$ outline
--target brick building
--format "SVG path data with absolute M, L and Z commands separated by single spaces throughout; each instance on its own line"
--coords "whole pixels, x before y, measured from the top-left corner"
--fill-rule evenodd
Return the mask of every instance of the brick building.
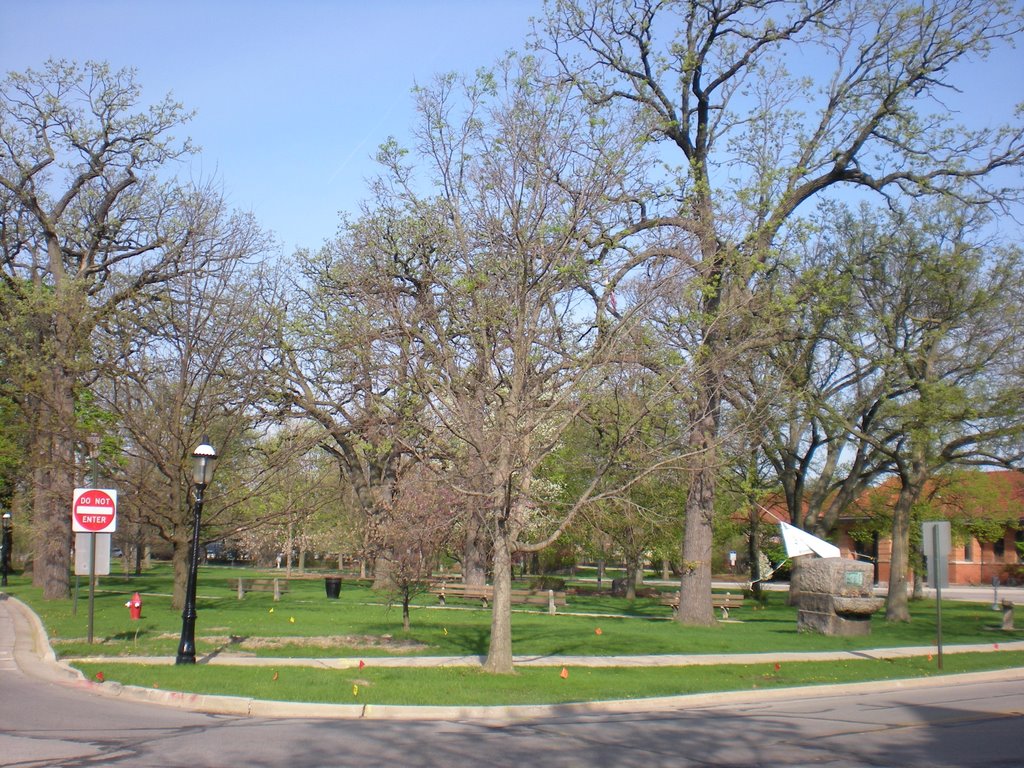
M 989 585 L 994 577 L 999 577 L 1001 583 L 1024 583 L 1024 566 L 1018 544 L 1024 545 L 1024 471 L 996 471 L 992 472 L 961 472 L 937 480 L 926 490 L 920 517 L 929 520 L 947 519 L 951 522 L 953 538 L 949 560 L 949 581 L 957 585 Z M 840 521 L 837 533 L 832 539 L 841 549 L 845 556 L 868 560 L 876 564 L 876 582 L 888 582 L 892 542 L 886 531 L 887 511 L 895 500 L 897 488 L 893 480 L 865 494 Z M 868 543 L 856 540 L 850 533 L 872 527 L 873 517 L 883 523 Z
M 933 481 L 925 491 L 916 520 L 950 520 L 953 536 L 948 569 L 950 584 L 989 586 L 997 575 L 1002 584 L 1024 584 L 1024 558 L 1021 551 L 1024 546 L 1024 471 L 973 471 L 949 474 Z M 840 518 L 836 530 L 826 538 L 839 547 L 843 556 L 874 563 L 876 583 L 887 583 L 889 579 L 892 546 L 891 535 L 891 510 L 898 493 L 897 481 L 890 480 L 866 493 Z M 776 497 L 765 501 L 760 514 L 761 524 L 765 526 L 777 525 L 780 521 L 791 522 L 783 499 Z

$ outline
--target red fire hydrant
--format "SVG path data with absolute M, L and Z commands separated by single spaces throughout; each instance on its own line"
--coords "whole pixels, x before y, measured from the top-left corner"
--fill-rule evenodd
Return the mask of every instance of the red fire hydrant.
M 129 609 L 131 620 L 139 620 L 141 617 L 142 603 L 141 598 L 138 592 L 135 592 L 129 601 L 125 604 Z

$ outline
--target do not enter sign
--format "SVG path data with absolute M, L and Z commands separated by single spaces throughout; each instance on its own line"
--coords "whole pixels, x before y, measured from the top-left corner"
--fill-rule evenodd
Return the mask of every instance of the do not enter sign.
M 88 489 L 81 488 L 75 489 L 72 508 L 72 532 L 95 533 L 113 533 L 116 529 L 116 490 L 110 489 Z

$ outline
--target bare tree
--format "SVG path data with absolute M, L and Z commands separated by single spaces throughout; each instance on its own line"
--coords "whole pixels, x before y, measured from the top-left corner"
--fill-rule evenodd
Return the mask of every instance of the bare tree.
M 183 275 L 165 283 L 159 301 L 129 302 L 103 324 L 97 346 L 111 362 L 105 372 L 108 377 L 95 388 L 102 404 L 118 418 L 126 462 L 118 477 L 130 518 L 172 545 L 175 575 L 174 606 L 183 605 L 191 535 L 191 453 L 205 433 L 210 437 L 222 458 L 216 483 L 209 486 L 204 523 L 209 531 L 224 523 L 232 508 L 249 495 L 260 492 L 273 468 L 255 465 L 244 454 L 256 447 L 253 432 L 259 420 L 253 405 L 267 396 L 267 379 L 253 362 L 267 341 L 267 318 L 251 313 L 257 297 L 272 292 L 267 281 L 251 263 L 269 244 L 247 217 L 226 218 L 217 237 L 209 230 L 210 244 L 228 258 L 218 270 Z
M 275 373 L 282 413 L 308 418 L 319 429 L 319 445 L 334 459 L 365 518 L 364 554 L 378 550 L 381 540 L 376 529 L 392 505 L 397 481 L 413 461 L 404 444 L 416 429 L 417 399 L 407 382 L 410 374 L 408 349 L 383 306 L 378 290 L 379 274 L 361 272 L 350 242 L 341 237 L 313 253 L 301 252 L 296 259 L 297 268 L 285 307 L 267 306 L 267 312 L 277 320 L 277 341 L 264 354 L 265 365 Z M 375 588 L 389 587 L 388 558 L 383 556 L 374 568 Z
M 464 83 L 448 76 L 417 92 L 422 121 L 418 126 L 416 156 L 439 194 L 424 198 L 405 151 L 392 143 L 381 152 L 388 171 L 377 186 L 380 205 L 349 234 L 365 275 L 377 275 L 390 319 L 408 344 L 410 380 L 422 403 L 421 431 L 408 447 L 427 466 L 440 465 L 479 514 L 490 545 L 494 590 L 487 671 L 512 671 L 510 591 L 513 554 L 540 550 L 563 532 L 594 490 L 610 456 L 593 469 L 590 484 L 566 509 L 536 471 L 583 408 L 619 341 L 629 307 L 612 311 L 610 291 L 630 269 L 605 257 L 612 252 L 589 238 L 621 214 L 637 172 L 638 145 L 606 122 L 592 118 L 566 91 L 541 87 L 532 60 L 507 59 L 493 72 Z
M 455 521 L 460 517 L 460 508 L 464 502 L 449 485 L 438 482 L 436 476 L 425 467 L 421 465 L 404 474 L 397 487 L 393 503 L 380 526 L 380 537 L 383 545 L 378 556 L 389 559 L 390 590 L 401 601 L 403 626 L 407 632 L 410 628 L 410 605 L 413 598 L 430 587 L 429 580 L 440 554 L 452 536 Z

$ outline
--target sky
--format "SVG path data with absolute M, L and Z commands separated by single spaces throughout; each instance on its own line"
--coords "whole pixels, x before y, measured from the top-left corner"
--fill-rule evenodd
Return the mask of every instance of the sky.
M 374 173 L 373 153 L 389 135 L 405 136 L 413 120 L 411 88 L 444 71 L 470 72 L 493 63 L 504 50 L 523 47 L 531 17 L 540 14 L 543 0 L 61 0 L 0 0 L 0 73 L 41 67 L 48 58 L 107 61 L 115 68 L 135 67 L 146 98 L 155 101 L 168 92 L 198 114 L 183 132 L 203 149 L 184 172 L 219 181 L 233 207 L 253 212 L 263 227 L 274 231 L 286 254 L 298 246 L 315 248 L 336 233 L 340 211 L 354 212 L 366 193 L 365 179 Z
M 113 67 L 134 66 L 146 98 L 155 101 L 168 92 L 197 114 L 185 133 L 203 149 L 184 171 L 194 177 L 219 181 L 233 207 L 253 212 L 260 224 L 275 233 L 285 254 L 299 247 L 316 248 L 336 233 L 340 211 L 355 212 L 367 193 L 366 179 L 375 172 L 372 154 L 390 135 L 404 138 L 414 118 L 410 89 L 444 71 L 470 72 L 493 63 L 505 50 L 523 47 L 532 17 L 541 14 L 544 0 L 0 0 L 0 73 L 41 67 L 48 58 L 108 61 Z M 1010 103 L 1024 101 L 1024 54 L 1003 49 L 971 79 L 958 105 L 969 122 L 1008 118 Z

